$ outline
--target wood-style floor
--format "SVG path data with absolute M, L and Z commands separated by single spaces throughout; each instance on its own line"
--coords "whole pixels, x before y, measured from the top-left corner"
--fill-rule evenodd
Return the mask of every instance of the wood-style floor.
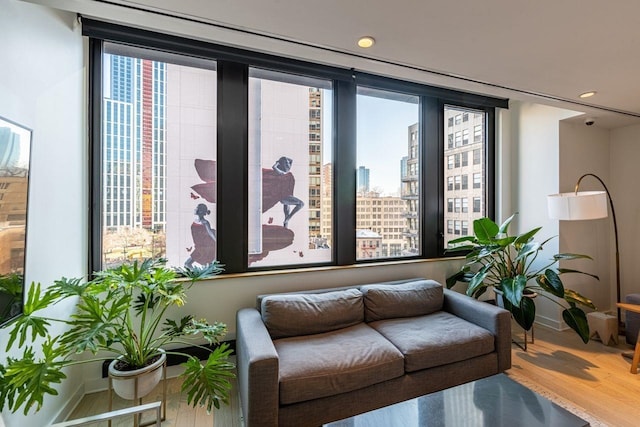
M 640 374 L 635 375 L 630 373 L 631 359 L 622 356 L 622 353 L 633 352 L 633 347 L 625 343 L 624 336 L 619 336 L 619 345 L 607 346 L 593 339 L 586 346 L 573 331 L 558 332 L 541 326 L 535 325 L 535 344 L 529 344 L 527 353 L 514 345 L 512 355 L 512 367 L 507 374 L 512 372 L 529 380 L 573 403 L 604 423 L 612 427 L 635 427 L 640 425 Z
M 542 388 L 550 391 L 573 403 L 610 427 L 634 427 L 640 425 L 640 375 L 629 374 L 631 360 L 621 354 L 633 350 L 630 346 L 624 343 L 624 337 L 620 337 L 620 343 L 616 346 L 606 346 L 594 339 L 585 345 L 573 331 L 559 332 L 536 325 L 534 344 L 529 344 L 527 353 L 513 344 L 512 368 L 506 373 L 516 377 L 523 377 Z M 227 427 L 241 427 L 237 394 L 234 389 L 230 406 L 224 407 L 210 415 L 200 408 L 195 409 L 187 405 L 186 398 L 179 393 L 180 385 L 178 379 L 169 379 L 168 391 L 167 418 L 163 427 L 198 427 L 202 426 Z M 70 418 L 78 418 L 107 411 L 107 392 L 99 392 L 85 396 Z M 160 400 L 162 388 L 158 387 L 154 394 L 146 398 L 144 402 Z M 132 425 L 132 418 L 127 418 L 112 423 L 116 427 Z M 115 409 L 131 405 L 117 398 L 113 401 Z M 107 426 L 103 423 L 97 426 Z

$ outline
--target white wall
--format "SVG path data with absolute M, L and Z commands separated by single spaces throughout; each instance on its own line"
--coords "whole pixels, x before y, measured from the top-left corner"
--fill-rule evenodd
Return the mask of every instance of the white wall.
M 536 239 L 542 241 L 559 233 L 558 221 L 549 219 L 547 212 L 546 196 L 558 192 L 560 161 L 559 155 L 560 135 L 560 121 L 581 113 L 537 104 L 511 101 L 509 110 L 501 112 L 502 132 L 504 136 L 503 141 L 508 147 L 500 146 L 501 159 L 499 167 L 504 172 L 499 175 L 499 185 L 508 193 L 502 197 L 503 204 L 496 209 L 504 216 L 497 221 L 505 219 L 513 213 L 518 212 L 518 216 L 511 226 L 510 234 L 518 234 L 540 226 L 542 230 L 536 235 Z M 561 309 L 543 298 L 538 298 L 536 321 L 558 329 L 562 327 Z M 551 258 L 559 249 L 558 239 L 552 239 L 545 247 L 536 263 L 540 264 Z
M 636 243 L 640 238 L 640 188 L 638 184 L 640 175 L 639 171 L 640 159 L 640 126 L 631 126 L 611 131 L 611 185 L 608 185 L 614 201 L 619 231 L 619 241 L 621 280 L 621 296 L 624 301 L 625 294 L 634 293 L 640 293 L 640 263 L 638 259 Z
M 563 267 L 576 269 L 598 275 L 601 281 L 582 275 L 572 274 L 563 276 L 564 285 L 575 290 L 592 299 L 599 311 L 615 310 L 615 259 L 613 245 L 613 223 L 610 217 L 599 220 L 583 221 L 560 221 L 560 252 L 579 253 L 591 256 L 593 260 L 577 260 L 564 263 Z M 579 178 L 586 173 L 595 174 L 603 180 L 609 189 L 613 191 L 611 177 L 609 158 L 610 147 L 609 130 L 593 126 L 587 127 L 580 120 L 560 123 L 560 151 L 559 192 L 573 192 Z M 594 177 L 585 177 L 580 184 L 580 191 L 603 190 L 602 186 Z
M 28 215 L 26 281 L 40 281 L 44 287 L 60 276 L 74 277 L 85 275 L 87 263 L 87 169 L 86 128 L 85 67 L 83 63 L 83 42 L 73 14 L 54 11 L 50 9 L 13 0 L 0 0 L 0 115 L 33 129 Z M 67 371 L 69 378 L 59 388 L 59 396 L 45 399 L 43 410 L 25 417 L 22 413 L 10 414 L 5 410 L 2 415 L 7 426 L 27 427 L 48 425 L 82 387 L 81 376 L 75 371 Z M 5 343 L 9 336 L 4 328 L 0 333 L 0 360 L 6 360 Z M 65 317 L 72 307 L 57 307 L 46 315 Z

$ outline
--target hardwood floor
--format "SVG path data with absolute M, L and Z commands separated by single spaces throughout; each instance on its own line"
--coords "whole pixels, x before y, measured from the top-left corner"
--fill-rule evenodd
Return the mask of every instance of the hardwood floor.
M 622 335 L 617 346 L 607 346 L 593 339 L 585 346 L 573 331 L 559 332 L 537 325 L 535 344 L 530 344 L 526 353 L 514 345 L 512 356 L 512 367 L 507 374 L 512 372 L 522 376 L 582 408 L 587 412 L 611 427 L 640 426 L 640 376 L 629 373 L 631 360 L 622 356 L 622 353 L 632 351 L 632 347 L 626 344 Z
M 633 351 L 631 347 L 624 343 L 624 337 L 620 337 L 620 343 L 616 346 L 606 346 L 594 339 L 585 345 L 573 331 L 560 332 L 536 325 L 534 344 L 529 344 L 527 353 L 514 344 L 512 348 L 512 367 L 506 374 L 516 377 L 520 377 L 571 402 L 610 427 L 634 427 L 640 425 L 640 375 L 629 374 L 631 360 L 622 356 L 623 352 Z M 180 384 L 177 379 L 168 379 L 167 420 L 161 424 L 165 427 L 198 427 L 203 426 L 226 427 L 242 427 L 237 394 L 234 389 L 230 405 L 209 415 L 201 408 L 194 409 L 186 404 L 186 397 L 179 394 Z M 70 418 L 77 418 L 107 411 L 107 392 L 99 392 L 85 396 Z M 162 388 L 158 387 L 144 402 L 160 400 Z M 116 427 L 132 425 L 132 418 L 128 418 L 112 423 Z M 114 401 L 114 409 L 132 405 L 116 397 Z M 518 329 L 514 325 L 514 338 L 520 338 L 515 333 Z

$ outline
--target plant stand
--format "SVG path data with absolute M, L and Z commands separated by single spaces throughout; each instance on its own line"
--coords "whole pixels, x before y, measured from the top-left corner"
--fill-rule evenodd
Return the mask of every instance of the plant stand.
M 163 370 L 162 379 L 162 386 L 163 390 L 162 399 L 162 414 L 160 422 L 166 420 L 166 408 L 167 370 L 166 358 L 161 368 Z M 108 377 L 108 390 L 109 412 L 112 412 L 113 400 L 113 383 L 114 379 L 110 374 Z M 134 376 L 134 405 L 142 405 L 142 397 L 138 397 L 138 378 L 146 373 L 144 373 Z M 134 420 L 133 427 L 143 427 L 156 424 L 155 420 L 141 424 L 141 420 L 142 414 L 137 412 L 134 416 Z M 108 426 L 111 427 L 111 420 L 108 421 Z M 118 381 L 117 377 L 115 380 Z
M 512 339 L 512 343 L 516 344 L 521 349 L 526 352 L 527 350 L 527 344 L 535 344 L 534 326 L 533 324 L 530 331 L 531 333 L 531 340 L 528 339 L 528 331 L 523 329 L 524 340 L 521 342 Z

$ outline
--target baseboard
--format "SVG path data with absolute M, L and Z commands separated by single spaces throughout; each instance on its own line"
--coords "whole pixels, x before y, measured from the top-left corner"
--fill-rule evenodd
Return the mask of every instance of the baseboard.
M 81 401 L 85 394 L 85 387 L 84 382 L 78 386 L 76 390 L 72 395 L 67 401 L 60 409 L 57 414 L 54 418 L 53 423 L 57 423 L 65 421 L 73 412 L 77 406 Z
M 568 329 L 568 327 L 565 322 L 555 319 L 544 316 L 536 315 L 535 323 L 545 326 L 558 331 L 562 331 Z

